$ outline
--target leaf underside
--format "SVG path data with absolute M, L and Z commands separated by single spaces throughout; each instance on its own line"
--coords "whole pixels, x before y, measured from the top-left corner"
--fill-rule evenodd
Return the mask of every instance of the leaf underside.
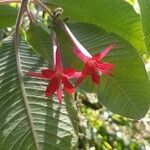
M 31 70 L 34 71 L 39 71 L 39 67 L 40 68 L 46 67 L 45 62 L 38 55 L 33 53 L 30 46 L 23 40 L 21 40 L 20 45 L 20 62 L 21 68 L 22 80 L 19 78 L 17 65 L 16 61 L 15 50 L 13 39 L 10 37 L 2 41 L 0 48 L 0 121 L 0 149 L 3 150 L 11 149 L 12 150 L 41 150 L 45 150 L 49 149 L 54 150 L 59 149 L 63 150 L 70 149 L 76 149 L 77 143 L 77 125 L 76 110 L 71 100 L 71 96 L 64 96 L 62 105 L 60 106 L 54 96 L 53 99 L 49 99 L 44 96 L 44 93 L 47 83 L 46 81 L 28 77 L 24 73 Z M 24 87 L 25 91 L 22 90 Z
M 85 90 L 89 92 L 97 92 L 99 98 L 99 102 L 101 103 L 113 112 L 131 118 L 135 119 L 139 119 L 143 117 L 147 113 L 150 103 L 150 86 L 146 71 L 145 70 L 144 64 L 141 59 L 136 50 L 130 43 L 119 36 L 115 35 L 116 34 L 109 33 L 102 29 L 96 26 L 90 24 L 82 23 L 73 23 L 69 24 L 72 31 L 78 40 L 88 49 L 91 54 L 95 54 L 101 51 L 111 43 L 116 43 L 118 48 L 113 49 L 102 61 L 112 63 L 116 65 L 116 67 L 113 72 L 113 77 L 107 77 L 102 74 L 100 85 L 96 86 L 88 79 L 85 81 L 83 83 L 80 87 Z M 64 34 L 56 29 L 57 35 L 61 48 L 64 59 L 64 64 L 69 64 L 76 68 L 80 68 L 84 65 L 79 61 L 79 58 L 77 63 L 77 58 L 71 56 L 73 55 L 69 44 L 67 39 Z

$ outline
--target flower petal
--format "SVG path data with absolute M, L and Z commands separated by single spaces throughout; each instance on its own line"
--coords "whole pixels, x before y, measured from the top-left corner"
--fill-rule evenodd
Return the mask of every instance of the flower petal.
M 68 69 L 64 69 L 63 72 L 65 75 L 70 76 L 74 75 L 76 71 L 74 68 L 66 68 Z
M 109 63 L 99 62 L 101 63 L 96 63 L 96 67 L 100 69 L 104 69 L 103 70 L 107 69 L 111 70 L 115 68 L 115 65 L 110 63 Z
M 76 47 L 77 48 L 73 48 L 73 51 L 76 56 L 80 58 L 83 62 L 87 62 L 91 57 L 92 56 L 87 56 L 82 53 L 80 49 Z M 86 49 L 86 51 L 87 51 L 87 50 Z
M 52 78 L 54 75 L 55 73 L 56 72 L 49 69 L 44 69 L 41 71 L 44 77 L 45 76 L 47 78 Z
M 116 47 L 116 44 L 112 44 L 110 45 L 104 49 L 101 53 L 101 59 L 106 56 L 109 52 L 111 50 Z
M 62 69 L 62 62 L 61 57 L 60 50 L 57 46 L 55 57 L 55 59 L 54 57 L 56 64 L 55 65 L 55 69 Z
M 69 69 L 64 69 L 63 72 L 65 75 L 65 77 L 69 78 L 67 79 L 75 78 L 79 78 L 81 76 L 82 72 L 78 72 L 73 68 L 67 68 Z
M 76 83 L 76 85 L 75 83 L 76 87 L 89 75 L 93 73 L 91 72 L 95 72 L 95 68 L 90 66 L 88 61 L 86 64 L 85 62 L 85 66 L 82 72 L 82 73 L 79 74 L 79 78 Z
M 101 70 L 102 74 L 109 75 L 107 76 L 112 76 L 111 72 L 108 71 L 110 70 L 105 70 L 101 69 L 100 72 Z
M 114 44 L 112 44 L 110 45 L 103 50 L 102 52 L 95 55 L 94 55 L 92 59 L 95 59 L 93 60 L 98 61 L 104 57 L 109 53 L 109 51 L 116 47 L 116 45 Z
M 72 93 L 75 92 L 75 88 L 69 81 L 66 77 L 63 77 L 62 79 L 64 86 L 64 91 L 68 93 Z
M 80 78 L 82 76 L 82 72 L 75 72 L 73 75 L 68 77 L 69 79 L 74 78 Z
M 75 84 L 75 88 L 76 87 L 80 84 L 81 84 L 82 81 L 86 78 L 88 74 L 86 74 L 82 73 L 80 77 L 80 79 L 79 77 Z
M 91 74 L 92 78 L 92 81 L 97 84 L 99 84 L 100 76 L 95 72 Z
M 82 72 L 84 73 L 82 74 L 88 74 L 86 75 L 91 74 L 91 71 L 92 73 L 95 69 L 94 66 L 90 65 L 88 61 L 85 65 L 85 66 Z
M 52 96 L 52 95 L 58 88 L 59 83 L 57 79 L 58 78 L 53 78 L 49 83 L 45 92 L 45 95 L 48 97 Z
M 63 93 L 61 88 L 59 88 L 59 90 L 58 88 L 56 92 L 57 94 L 57 98 L 60 104 L 61 104 L 62 100 L 62 93 Z

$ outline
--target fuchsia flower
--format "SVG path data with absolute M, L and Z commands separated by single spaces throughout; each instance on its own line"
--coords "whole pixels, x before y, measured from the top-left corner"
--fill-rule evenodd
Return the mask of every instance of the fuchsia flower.
M 111 75 L 110 71 L 116 66 L 114 65 L 109 63 L 103 62 L 100 60 L 103 58 L 109 53 L 109 51 L 115 47 L 115 44 L 112 44 L 105 48 L 104 51 L 93 56 L 84 48 L 74 36 L 70 30 L 64 22 L 61 26 L 65 32 L 67 34 L 73 45 L 73 50 L 74 54 L 78 57 L 83 61 L 85 65 L 83 70 L 82 73 L 81 77 L 77 80 L 76 85 L 77 86 L 81 83 L 83 79 L 84 79 L 89 75 L 91 75 L 93 83 L 99 84 L 100 76 L 103 74 L 107 75 Z
M 61 59 L 60 50 L 56 42 L 55 38 L 52 37 L 53 48 L 54 64 L 54 68 L 53 70 L 49 69 L 44 69 L 40 72 L 42 73 L 32 72 L 28 72 L 27 74 L 34 77 L 38 77 L 42 79 L 46 79 L 49 80 L 49 83 L 46 89 L 45 94 L 48 97 L 52 96 L 55 92 L 56 92 L 59 103 L 61 103 L 62 99 L 62 97 L 63 89 L 66 93 L 70 93 L 68 94 L 75 92 L 75 88 L 71 83 L 69 80 L 71 78 L 76 78 L 81 74 L 78 72 L 76 72 L 76 70 L 72 68 L 69 68 L 65 69 L 62 67 L 62 63 Z
M 52 96 L 55 93 L 55 91 L 59 102 L 61 104 L 63 91 L 70 94 L 71 93 L 75 92 L 75 88 L 71 83 L 69 79 L 74 78 L 78 78 L 76 85 L 77 86 L 89 75 L 91 75 L 93 83 L 99 84 L 100 76 L 103 74 L 107 75 L 111 75 L 111 71 L 114 67 L 114 65 L 109 63 L 104 62 L 100 61 L 108 54 L 110 50 L 114 48 L 115 46 L 116 45 L 112 44 L 105 48 L 102 52 L 97 54 L 93 56 L 84 48 L 74 36 L 70 30 L 65 23 L 61 22 L 58 22 L 62 24 L 56 24 L 60 26 L 68 36 L 73 46 L 73 51 L 75 55 L 81 59 L 84 63 L 84 68 L 82 72 L 77 72 L 75 69 L 71 68 L 64 69 L 62 65 L 60 50 L 56 41 L 56 39 L 53 34 L 52 36 L 53 52 L 54 68 L 53 70 L 49 69 L 44 69 L 40 72 L 42 73 L 34 72 L 28 72 L 27 74 L 31 76 L 36 77 L 43 79 L 49 80 L 49 83 L 44 94 L 48 97 Z

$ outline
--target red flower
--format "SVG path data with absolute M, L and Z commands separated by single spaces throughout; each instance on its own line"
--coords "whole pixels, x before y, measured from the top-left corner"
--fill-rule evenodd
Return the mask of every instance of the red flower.
M 58 25 L 64 30 L 64 31 L 68 36 L 69 37 L 71 42 L 72 42 L 73 50 L 74 54 L 78 57 L 84 62 L 85 66 L 82 72 L 82 73 L 81 77 L 77 80 L 76 86 L 80 84 L 83 79 L 86 78 L 87 75 L 91 75 L 93 83 L 99 84 L 100 76 L 100 75 L 104 74 L 107 75 L 111 75 L 110 70 L 112 70 L 114 67 L 114 65 L 109 63 L 103 62 L 102 63 L 101 59 L 106 56 L 109 51 L 115 47 L 115 44 L 113 44 L 107 47 L 104 51 L 93 56 L 82 46 L 72 33 L 65 23 L 61 22 L 60 24 L 60 21 Z
M 106 56 L 111 49 L 114 48 L 114 44 L 113 44 L 109 46 L 100 53 L 97 54 L 93 56 L 89 57 L 83 54 L 81 55 L 80 53 L 80 58 L 81 58 L 85 65 L 83 70 L 82 73 L 81 77 L 77 80 L 76 86 L 80 84 L 83 79 L 86 78 L 87 75 L 91 75 L 92 79 L 93 82 L 97 84 L 99 84 L 100 77 L 102 74 L 107 75 L 111 75 L 111 72 L 110 72 L 115 66 L 114 64 L 106 63 L 107 62 L 102 62 L 101 59 Z M 78 53 L 75 54 L 78 56 Z
M 69 80 L 71 78 L 76 78 L 80 76 L 80 72 L 76 72 L 76 70 L 72 68 L 64 69 L 62 66 L 61 58 L 60 53 L 60 51 L 58 47 L 54 38 L 52 40 L 53 46 L 54 64 L 54 68 L 53 70 L 49 69 L 44 69 L 40 72 L 42 73 L 30 72 L 27 73 L 27 74 L 34 77 L 38 77 L 42 79 L 46 79 L 49 80 L 49 83 L 46 89 L 45 94 L 48 97 L 52 96 L 55 92 L 56 92 L 59 103 L 61 103 L 62 99 L 62 96 L 63 90 L 67 93 L 73 93 L 75 91 L 75 87 L 73 86 Z

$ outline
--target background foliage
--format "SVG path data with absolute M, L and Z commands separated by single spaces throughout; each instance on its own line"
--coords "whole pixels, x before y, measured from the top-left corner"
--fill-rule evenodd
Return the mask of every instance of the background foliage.
M 4 5 L 4 1 L 0 1 L 0 96 L 0 150 L 18 150 L 35 150 L 54 150 L 58 149 L 65 150 L 79 149 L 92 150 L 96 149 L 101 150 L 115 149 L 120 150 L 129 149 L 133 150 L 149 148 L 150 136 L 149 121 L 149 113 L 143 120 L 137 121 L 145 116 L 149 108 L 150 102 L 150 84 L 148 76 L 150 71 L 149 63 L 150 41 L 150 26 L 149 22 L 150 14 L 150 0 L 125 0 L 91 0 L 60 0 L 43 0 L 45 5 L 53 10 L 61 5 L 64 11 L 60 18 L 67 20 L 67 24 L 75 36 L 91 54 L 98 53 L 111 43 L 117 43 L 117 48 L 113 49 L 104 60 L 115 64 L 116 68 L 113 73 L 113 77 L 108 77 L 102 76 L 100 86 L 96 87 L 87 79 L 77 90 L 79 91 L 73 96 L 63 95 L 63 102 L 61 106 L 56 102 L 56 97 L 48 98 L 44 97 L 44 92 L 47 82 L 25 76 L 26 72 L 31 71 L 39 71 L 43 68 L 48 67 L 52 67 L 52 47 L 50 37 L 50 28 L 52 28 L 52 19 L 48 17 L 47 11 L 33 2 L 29 7 L 36 17 L 32 20 L 28 17 L 28 13 L 25 13 L 20 32 L 20 40 L 19 53 L 15 50 L 14 35 L 15 23 L 20 5 L 13 3 Z M 59 43 L 63 60 L 64 67 L 74 67 L 78 69 L 82 69 L 82 64 L 71 52 L 71 46 L 68 38 L 58 27 L 54 27 Z M 135 119 L 131 120 L 124 117 Z
M 146 117 L 142 120 L 138 121 L 131 120 L 126 118 L 112 113 L 105 108 L 103 106 L 100 110 L 96 110 L 95 108 L 96 108 L 97 104 L 96 103 L 97 99 L 95 95 L 96 94 L 89 94 L 85 95 L 80 93 L 78 96 L 79 101 L 83 101 L 80 104 L 79 111 L 80 109 L 79 118 L 80 122 L 79 139 L 79 149 L 92 150 L 145 150 L 149 150 L 150 146 L 150 127 L 149 129 L 150 123 L 150 113 L 148 113 Z M 91 102 L 90 104 L 84 102 L 87 102 L 87 100 Z M 92 108 L 94 108 L 95 110 L 91 109 Z M 85 104 L 87 105 L 83 105 L 83 103 Z M 91 105 L 92 102 L 92 107 Z

